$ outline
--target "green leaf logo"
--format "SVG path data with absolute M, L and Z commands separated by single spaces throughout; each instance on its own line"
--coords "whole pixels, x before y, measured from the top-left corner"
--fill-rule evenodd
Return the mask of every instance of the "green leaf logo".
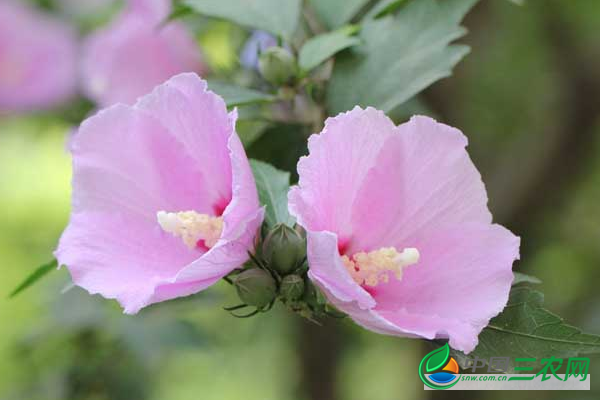
M 449 347 L 447 343 L 444 346 L 431 352 L 424 357 L 427 359 L 426 366 L 426 372 L 431 373 L 431 372 L 441 368 L 446 364 L 449 358 Z
M 450 356 L 450 349 L 447 343 L 445 345 L 427 354 L 422 360 L 419 365 L 419 376 L 423 383 L 429 387 L 435 389 L 446 389 L 455 385 L 460 380 L 453 377 L 458 373 L 458 368 L 455 361 Z M 443 380 L 430 378 L 435 378 L 440 375 L 444 378 L 451 378 Z M 453 363 L 454 367 L 450 367 Z

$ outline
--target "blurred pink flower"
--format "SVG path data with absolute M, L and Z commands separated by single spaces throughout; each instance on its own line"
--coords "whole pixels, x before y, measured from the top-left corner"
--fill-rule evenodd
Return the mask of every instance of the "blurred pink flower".
M 206 89 L 206 83 L 192 72 L 175 76 L 141 99 L 133 106 L 119 104 L 102 111 L 83 122 L 71 145 L 73 160 L 73 190 L 71 218 L 55 253 L 60 265 L 67 265 L 75 284 L 107 298 L 116 298 L 128 313 L 135 313 L 149 304 L 195 293 L 211 285 L 247 260 L 257 230 L 262 222 L 263 210 L 259 205 L 255 183 L 242 145 L 234 129 L 237 116 L 235 112 L 227 113 L 224 100 Z
M 75 93 L 76 83 L 76 37 L 74 31 L 60 21 L 25 4 L 11 0 L 1 0 L 0 5 L 0 111 L 31 111 L 53 107 L 65 101 Z
M 202 74 L 206 72 L 206 68 L 202 61 L 199 48 L 194 39 L 181 23 L 171 22 L 163 26 L 159 26 L 170 13 L 170 2 L 166 0 L 130 0 L 124 11 L 108 26 L 92 34 L 84 46 L 82 73 L 82 84 L 87 95 L 103 107 L 118 103 L 132 104 L 140 96 L 149 92 L 152 88 L 174 75 L 183 72 L 195 72 Z
M 289 210 L 307 231 L 309 275 L 333 304 L 365 328 L 384 334 L 432 339 L 449 337 L 452 348 L 468 352 L 476 347 L 478 334 L 506 304 L 512 280 L 512 263 L 518 258 L 519 238 L 501 226 L 492 224 L 492 217 L 487 207 L 487 195 L 480 176 L 465 150 L 467 139 L 460 131 L 425 117 L 413 117 L 409 122 L 396 127 L 383 113 L 372 108 L 357 108 L 328 120 L 322 133 L 309 138 L 309 155 L 298 162 L 299 184 L 289 192 Z

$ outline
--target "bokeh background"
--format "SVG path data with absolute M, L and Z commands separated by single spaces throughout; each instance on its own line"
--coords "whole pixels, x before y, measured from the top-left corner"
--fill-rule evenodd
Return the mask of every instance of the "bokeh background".
M 135 317 L 123 315 L 115 304 L 69 286 L 68 272 L 62 269 L 10 301 L 6 295 L 37 266 L 48 261 L 69 215 L 70 189 L 70 162 L 65 143 L 73 128 L 94 106 L 81 98 L 58 110 L 25 114 L 0 114 L 0 353 L 0 399 L 5 400 L 159 400 L 216 399 L 275 400 L 386 400 L 440 398 L 502 398 L 506 393 L 425 392 L 417 374 L 418 360 L 431 349 L 422 341 L 386 337 L 365 331 L 346 321 L 329 321 L 321 328 L 277 307 L 270 313 L 243 320 L 233 318 L 220 308 L 237 303 L 234 292 L 220 284 L 198 295 L 148 308 Z M 591 333 L 600 333 L 600 0 L 527 0 L 521 7 L 504 0 L 482 0 L 463 22 L 470 32 L 463 41 L 473 48 L 451 77 L 433 85 L 418 97 L 419 107 L 444 122 L 461 128 L 470 139 L 470 155 L 483 174 L 495 219 L 522 237 L 522 258 L 515 269 L 540 277 L 548 308 Z M 285 130 L 262 123 L 244 125 L 248 154 L 293 171 L 298 155 L 303 154 L 306 128 L 290 126 Z M 213 73 L 227 78 L 233 75 L 247 33 L 223 21 L 194 21 L 198 42 Z M 70 6 L 59 11 L 49 0 L 36 4 L 77 24 L 83 34 L 104 23 L 118 6 L 83 17 Z M 597 399 L 600 387 L 594 378 L 591 393 L 568 393 L 572 399 Z M 559 399 L 565 395 L 558 392 L 535 392 L 535 399 Z M 594 357 L 590 369 L 592 375 L 600 373 L 600 358 Z M 510 393 L 516 399 L 532 397 L 531 392 Z

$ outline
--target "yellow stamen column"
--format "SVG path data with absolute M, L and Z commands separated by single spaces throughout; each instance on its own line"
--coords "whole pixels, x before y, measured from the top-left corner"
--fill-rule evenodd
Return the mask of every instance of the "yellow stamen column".
M 157 220 L 162 229 L 176 237 L 180 237 L 186 245 L 191 249 L 196 248 L 199 240 L 203 240 L 206 247 L 210 248 L 214 246 L 220 238 L 223 227 L 223 218 L 210 216 L 206 214 L 201 214 L 194 211 L 172 212 L 159 211 L 157 214 Z
M 380 282 L 387 283 L 389 280 L 389 273 L 393 273 L 396 279 L 400 280 L 402 277 L 403 269 L 408 266 L 417 263 L 419 259 L 419 251 L 415 248 L 406 248 L 402 252 L 398 252 L 394 247 L 385 247 L 369 252 L 359 252 L 354 254 L 351 258 L 345 255 L 342 256 L 342 260 L 346 268 L 358 285 L 377 286 Z

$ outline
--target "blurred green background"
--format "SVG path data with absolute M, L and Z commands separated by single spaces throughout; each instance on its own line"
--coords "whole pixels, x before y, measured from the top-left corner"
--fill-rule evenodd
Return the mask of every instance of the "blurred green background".
M 0 259 L 3 265 L 0 286 L 0 399 L 54 400 L 243 399 L 385 400 L 439 398 L 503 398 L 502 392 L 425 392 L 417 374 L 418 361 L 429 349 L 423 341 L 387 337 L 367 332 L 346 321 L 329 321 L 323 328 L 311 325 L 277 307 L 273 312 L 241 321 L 230 316 L 220 307 L 235 304 L 235 294 L 221 284 L 193 297 L 153 306 L 134 317 L 122 315 L 117 305 L 69 286 L 68 271 L 62 270 L 12 300 L 5 297 L 33 268 L 47 261 L 68 218 L 70 195 L 70 161 L 64 145 L 73 127 L 71 119 L 52 114 L 0 117 Z M 438 120 L 461 128 L 470 139 L 470 153 L 486 182 L 495 219 L 522 237 L 522 258 L 515 269 L 540 277 L 548 308 L 589 332 L 600 334 L 600 53 L 600 0 L 530 0 L 520 7 L 503 0 L 483 0 L 464 21 L 470 32 L 464 41 L 472 46 L 472 53 L 456 68 L 454 76 L 434 85 L 419 96 L 421 101 Z M 248 148 L 249 155 L 271 161 L 282 168 L 293 169 L 298 154 L 304 153 L 302 132 L 289 129 L 285 137 L 273 128 Z M 227 72 L 243 40 L 238 28 L 216 22 L 203 31 L 200 41 L 213 67 Z M 576 399 L 597 399 L 600 387 L 593 378 L 591 392 L 567 395 Z M 554 399 L 565 397 L 560 392 L 535 392 L 535 398 Z M 592 358 L 590 373 L 598 374 L 600 358 Z M 514 398 L 530 398 L 531 393 L 516 392 Z

